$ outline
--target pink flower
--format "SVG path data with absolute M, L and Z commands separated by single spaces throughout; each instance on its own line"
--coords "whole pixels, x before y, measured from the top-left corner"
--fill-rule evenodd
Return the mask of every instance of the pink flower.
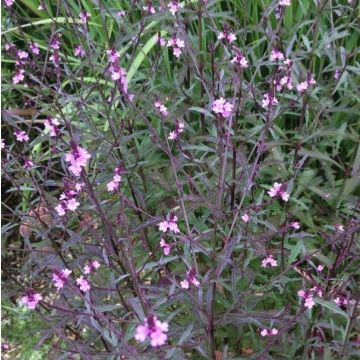
M 282 87 L 286 87 L 285 86 L 290 90 L 294 89 L 293 88 L 291 77 L 286 75 L 287 76 L 282 77 L 280 80 L 280 84 Z
M 313 297 L 313 293 L 312 290 L 303 290 L 303 289 L 298 291 L 298 296 L 303 300 L 305 308 L 312 309 L 315 304 Z
M 322 272 L 324 268 L 324 266 L 322 265 L 318 265 L 316 269 L 318 272 Z
M 4 139 L 1 139 L 0 142 L 0 148 L 3 149 L 5 148 L 5 143 Z
M 281 52 L 276 49 L 275 49 L 271 51 L 270 60 L 271 61 L 280 61 L 284 60 L 284 56 L 282 52 Z
M 276 336 L 278 333 L 278 329 L 274 328 L 270 329 L 262 329 L 260 333 L 262 337 L 269 336 Z
M 53 137 L 57 136 L 60 132 L 59 128 L 58 127 L 59 123 L 57 119 L 49 117 L 44 121 L 45 128 L 49 133 L 51 137 Z
M 79 17 L 83 23 L 87 23 L 88 19 L 90 18 L 91 14 L 85 11 L 81 12 L 81 14 L 80 12 Z
M 283 189 L 283 185 L 280 183 L 275 182 L 268 192 L 268 195 L 273 198 L 274 197 L 280 197 L 283 201 L 287 202 L 289 199 L 289 194 L 285 191 Z
M 34 54 L 37 55 L 39 55 L 40 52 L 39 45 L 40 44 L 32 42 L 29 46 L 30 51 Z
M 291 224 L 290 222 L 290 227 L 291 227 L 297 230 L 300 229 L 300 223 L 298 222 L 292 222 Z
M 91 157 L 89 153 L 84 149 L 76 145 L 72 148 L 71 152 L 66 155 L 65 160 L 71 164 L 69 167 L 70 172 L 74 174 L 75 176 L 79 176 L 81 172 L 82 168 L 86 166 L 87 162 L 90 158 Z
M 74 52 L 74 56 L 82 58 L 85 57 L 85 53 L 86 55 L 84 48 L 80 45 L 76 45 L 78 46 L 75 46 Z
M 274 259 L 272 255 L 267 256 L 264 260 L 263 258 L 262 262 L 261 267 L 266 268 L 269 263 L 270 267 L 276 267 L 278 265 L 277 260 Z
M 166 243 L 164 239 L 161 239 L 160 242 L 160 246 L 163 250 L 165 256 L 169 255 L 171 248 L 171 246 L 167 243 Z
M 14 133 L 15 136 L 17 141 L 21 142 L 25 142 L 29 140 L 29 136 L 27 135 L 25 131 L 20 131 L 16 130 Z
M 64 269 L 60 271 L 55 270 L 52 275 L 52 279 L 54 283 L 54 285 L 57 289 L 58 290 L 62 289 L 68 278 L 72 272 L 72 271 L 68 269 Z
M 60 43 L 60 38 L 62 35 L 58 33 L 55 33 L 51 39 L 50 42 L 50 48 L 55 49 L 53 50 L 58 50 L 60 49 L 61 41 Z
M 230 28 L 226 25 L 224 26 L 224 30 L 218 34 L 218 40 L 224 40 L 228 42 L 230 44 L 236 40 L 236 36 L 235 34 L 230 32 Z
M 334 303 L 335 302 L 337 306 L 342 307 L 346 306 L 347 304 L 348 306 L 348 300 L 344 297 L 340 296 L 342 297 L 337 297 L 334 299 Z
M 184 126 L 185 125 L 177 120 L 176 119 L 176 123 L 175 130 L 171 132 L 170 133 L 168 139 L 171 140 L 176 140 L 180 135 L 183 132 Z
M 80 276 L 80 277 L 76 279 L 76 282 L 79 287 L 79 289 L 83 292 L 85 292 L 91 289 L 91 288 L 87 280 L 82 276 Z
M 278 103 L 278 101 L 274 95 L 270 93 L 267 93 L 263 95 L 262 103 L 262 107 L 264 107 L 266 109 L 270 109 L 272 107 L 276 106 Z
M 167 340 L 167 335 L 165 334 L 168 330 L 168 324 L 164 322 L 160 322 L 155 315 L 149 315 L 145 320 L 143 325 L 137 326 L 136 330 L 135 339 L 139 342 L 144 342 L 148 336 L 151 342 L 151 346 L 155 347 L 160 346 L 165 344 Z
M 299 83 L 296 88 L 298 90 L 296 91 L 302 92 L 306 91 L 308 87 L 308 85 L 307 81 L 306 81 Z
M 291 0 L 280 0 L 279 3 L 280 6 L 290 6 L 291 4 Z
M 168 40 L 167 46 L 169 47 L 173 47 L 173 53 L 175 57 L 179 58 L 182 53 L 182 51 L 181 49 L 185 47 L 185 45 L 184 41 L 176 37 L 176 35 L 172 35 L 174 36 Z
M 17 57 L 22 60 L 25 59 L 27 59 L 29 56 L 28 52 L 22 50 L 18 50 L 17 53 Z
M 219 114 L 224 118 L 231 116 L 232 111 L 233 109 L 233 105 L 229 102 L 228 102 L 223 98 L 222 97 L 212 102 L 212 110 L 217 114 Z
M 58 215 L 62 217 L 63 216 L 66 214 L 66 207 L 63 207 L 65 206 L 61 203 L 59 203 L 55 208 L 56 212 L 57 210 Z
M 242 220 L 246 223 L 248 223 L 250 219 L 250 217 L 246 212 L 245 214 L 241 216 Z
M 24 166 L 23 164 L 25 170 L 31 170 L 34 164 L 33 163 L 30 159 L 25 159 L 24 164 Z
M 335 224 L 335 230 L 338 232 L 344 232 L 344 230 L 345 230 L 343 225 L 341 224 Z
M 15 0 L 4 0 L 6 6 L 9 7 L 10 7 L 14 4 Z
M 159 230 L 163 232 L 167 232 L 167 230 L 169 230 L 175 233 L 179 233 L 180 231 L 176 223 L 178 219 L 175 215 L 171 214 L 164 220 L 165 221 L 159 223 Z
M 117 16 L 122 17 L 124 17 L 126 15 L 125 11 L 121 10 L 117 12 Z
M 108 56 L 108 60 L 109 58 L 110 63 L 115 63 L 120 57 L 119 51 L 118 53 L 117 51 L 113 49 L 110 49 L 106 51 L 106 52 Z
M 185 289 L 188 289 L 190 285 L 191 284 L 197 287 L 199 287 L 200 283 L 196 278 L 196 271 L 194 268 L 186 272 L 186 278 L 182 281 L 180 282 L 180 286 Z
M 13 84 L 17 84 L 23 81 L 25 77 L 25 70 L 21 69 L 19 69 L 12 78 Z
M 110 193 L 118 188 L 121 181 L 121 177 L 122 169 L 119 167 L 118 166 L 115 170 L 115 173 L 113 177 L 113 180 L 108 183 L 107 185 L 107 189 Z
M 21 304 L 26 306 L 28 309 L 33 310 L 34 310 L 39 302 L 40 300 L 41 302 L 42 298 L 41 294 L 36 293 L 32 290 L 28 290 L 26 293 L 26 295 L 21 298 L 20 301 Z
M 165 105 L 164 105 L 159 101 L 155 101 L 154 105 L 159 111 L 163 116 L 167 116 L 168 114 L 168 110 Z
M 85 274 L 89 274 L 90 272 L 95 270 L 99 268 L 100 267 L 100 263 L 96 260 L 93 260 L 88 263 L 88 264 L 84 266 L 84 272 Z
M 246 68 L 248 68 L 248 64 L 247 60 L 243 54 L 240 51 L 236 50 L 236 53 L 232 60 L 230 62 L 234 64 L 237 64 L 241 69 Z
M 183 8 L 183 5 L 176 0 L 172 0 L 168 5 L 169 10 L 174 17 L 177 12 L 178 12 L 180 8 Z
M 151 1 L 152 0 L 148 0 L 146 6 L 143 6 L 143 10 L 147 12 L 149 14 L 155 14 L 155 12 L 156 12 L 154 7 Z

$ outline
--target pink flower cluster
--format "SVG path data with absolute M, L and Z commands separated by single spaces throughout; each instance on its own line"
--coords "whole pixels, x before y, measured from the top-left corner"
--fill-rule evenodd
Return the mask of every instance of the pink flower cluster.
M 171 214 L 167 216 L 167 217 L 164 221 L 160 222 L 158 226 L 159 226 L 159 230 L 165 233 L 166 232 L 169 230 L 176 234 L 176 233 L 180 233 L 177 223 L 178 218 L 173 214 Z
M 309 86 L 317 84 L 312 75 L 309 75 L 306 81 L 304 81 L 298 84 L 296 88 L 298 92 L 305 92 L 308 88 Z
M 21 304 L 26 306 L 28 309 L 33 310 L 34 310 L 39 302 L 40 301 L 43 299 L 41 295 L 42 294 L 36 293 L 32 290 L 28 290 L 26 293 L 26 295 L 21 298 L 20 301 Z
M 23 69 L 18 69 L 12 78 L 13 84 L 15 84 L 15 85 L 23 81 L 24 81 L 25 77 L 25 70 Z
M 278 330 L 275 328 L 271 328 L 273 329 L 262 329 L 260 333 L 262 337 L 272 336 L 276 336 L 278 334 Z
M 182 281 L 180 283 L 181 288 L 186 289 L 188 289 L 190 285 L 191 284 L 197 287 L 199 287 L 200 283 L 196 278 L 196 270 L 194 269 L 192 269 L 186 272 L 186 278 Z
M 81 58 L 85 57 L 86 54 L 84 48 L 80 45 L 76 45 L 74 49 L 74 55 L 75 57 L 79 57 Z
M 162 115 L 165 117 L 168 115 L 168 111 L 167 107 L 158 100 L 154 103 L 155 108 L 157 108 L 161 114 Z
M 309 289 L 302 289 L 298 291 L 298 295 L 302 300 L 306 308 L 311 309 L 313 308 L 315 304 L 314 297 L 316 295 L 320 297 L 322 297 L 322 291 L 320 287 L 318 286 L 314 286 L 313 288 Z
M 149 14 L 155 14 L 155 12 L 156 12 L 151 0 L 147 0 L 147 5 L 145 6 L 143 6 L 143 10 L 147 12 Z
M 17 141 L 22 142 L 27 142 L 29 139 L 29 137 L 25 131 L 18 130 L 17 129 L 14 133 L 15 136 Z
M 62 269 L 61 271 L 55 270 L 52 275 L 52 279 L 54 283 L 54 285 L 57 289 L 58 290 L 62 289 L 67 281 L 67 280 L 72 272 L 71 270 L 67 269 Z
M 167 243 L 166 243 L 164 239 L 161 239 L 160 242 L 160 246 L 163 250 L 165 256 L 169 255 L 171 249 L 171 245 Z
M 275 62 L 283 61 L 284 59 L 284 54 L 280 51 L 276 49 L 273 49 L 271 52 L 270 57 L 270 61 L 277 61 Z
M 266 109 L 269 109 L 277 105 L 278 103 L 278 101 L 275 96 L 271 93 L 267 93 L 263 95 L 262 103 L 262 107 Z
M 265 268 L 269 265 L 271 267 L 276 267 L 278 265 L 277 260 L 274 259 L 272 255 L 270 255 L 268 256 L 262 260 L 261 267 Z
M 84 266 L 84 273 L 86 274 L 90 274 L 92 270 L 93 271 L 97 270 L 100 266 L 100 263 L 96 260 L 91 260 L 89 263 Z
M 28 159 L 26 159 L 25 158 L 24 163 L 23 165 L 25 170 L 30 170 L 32 169 L 34 164 L 33 164 L 32 160 Z
M 172 47 L 173 49 L 173 53 L 175 57 L 179 58 L 182 53 L 182 51 L 181 49 L 185 47 L 185 45 L 184 41 L 176 37 L 175 33 L 168 41 L 167 44 L 168 47 Z
M 169 10 L 174 17 L 177 12 L 178 12 L 180 8 L 183 8 L 183 5 L 176 0 L 172 0 L 168 5 Z
M 291 0 L 280 0 L 279 3 L 280 6 L 291 6 Z
M 340 296 L 339 298 L 339 296 L 334 299 L 335 304 L 340 307 L 344 307 L 348 305 L 349 304 L 348 300 L 344 297 Z
M 145 342 L 146 338 L 150 338 L 151 346 L 155 347 L 164 345 L 167 340 L 167 335 L 165 334 L 168 330 L 168 324 L 165 322 L 160 322 L 155 315 L 149 315 L 145 320 L 143 325 L 137 326 L 136 330 L 135 339 L 139 342 Z
M 59 135 L 60 131 L 58 127 L 59 123 L 57 119 L 49 117 L 44 121 L 45 128 L 49 133 L 51 137 L 55 137 L 55 136 Z
M 223 98 L 222 97 L 218 99 L 213 101 L 212 106 L 212 110 L 217 114 L 219 114 L 224 118 L 231 116 L 232 111 L 233 109 L 233 105 L 229 102 L 228 102 Z
M 230 30 L 228 26 L 225 26 L 223 31 L 218 34 L 218 40 L 224 40 L 228 42 L 230 44 L 236 40 L 236 35 L 234 33 L 230 32 Z
M 248 68 L 248 62 L 244 55 L 238 50 L 237 49 L 235 55 L 233 58 L 230 62 L 233 64 L 234 64 L 238 65 L 240 69 Z
M 79 287 L 79 289 L 83 292 L 85 292 L 91 289 L 90 285 L 87 279 L 86 280 L 82 274 L 80 277 L 76 279 L 76 282 Z
M 108 183 L 107 184 L 107 189 L 110 193 L 118 188 L 121 181 L 122 176 L 121 178 L 122 171 L 121 167 L 117 167 L 114 172 L 113 180 Z
M 117 51 L 113 49 L 111 49 L 107 50 L 107 52 L 108 57 L 109 61 L 109 65 L 108 69 L 110 73 L 111 79 L 117 82 L 119 88 L 124 94 L 128 94 L 128 82 L 126 76 L 126 70 L 120 66 L 120 55 Z M 131 98 L 133 97 L 129 95 L 130 99 Z
M 30 51 L 35 55 L 39 55 L 40 52 L 39 45 L 38 43 L 31 42 L 31 44 L 29 46 Z
M 276 182 L 275 182 L 268 192 L 268 195 L 273 198 L 276 197 L 280 197 L 283 201 L 287 202 L 289 199 L 289 195 L 284 189 L 284 185 L 280 183 Z
M 88 20 L 91 16 L 91 14 L 85 11 L 82 11 L 79 15 L 79 17 L 82 22 L 82 23 L 86 24 L 88 21 Z
M 86 166 L 87 162 L 90 158 L 91 157 L 89 153 L 84 149 L 76 145 L 75 144 L 72 148 L 71 152 L 66 155 L 65 160 L 65 161 L 70 163 L 69 169 L 72 174 L 76 176 L 79 176 L 82 170 L 82 168 Z
M 59 203 L 55 208 L 59 216 L 64 216 L 68 210 L 73 212 L 76 211 L 76 210 L 80 204 L 76 199 L 76 197 L 81 191 L 83 189 L 84 183 L 78 183 L 76 184 L 75 185 L 75 189 L 69 188 L 71 189 L 65 189 L 65 191 L 61 194 L 59 199 L 60 201 Z
M 4 0 L 6 6 L 9 7 L 10 7 L 14 4 L 15 0 Z
M 183 131 L 184 127 L 184 125 L 183 123 L 176 120 L 175 129 L 174 131 L 170 132 L 168 139 L 170 140 L 174 140 L 178 139 L 178 138 Z

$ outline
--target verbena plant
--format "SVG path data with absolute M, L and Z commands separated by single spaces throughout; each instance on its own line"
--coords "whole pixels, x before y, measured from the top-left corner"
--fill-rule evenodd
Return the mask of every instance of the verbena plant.
M 5 298 L 36 313 L 44 329 L 37 347 L 45 346 L 50 359 L 228 359 L 243 358 L 266 359 L 355 359 L 359 357 L 359 178 L 360 174 L 359 115 L 359 21 L 356 1 L 264 0 L 142 2 L 71 0 L 55 1 L 3 0 L 3 127 L 2 158 L 3 192 L 3 267 Z M 2 336 L 10 345 L 3 350 L 11 354 L 11 337 Z

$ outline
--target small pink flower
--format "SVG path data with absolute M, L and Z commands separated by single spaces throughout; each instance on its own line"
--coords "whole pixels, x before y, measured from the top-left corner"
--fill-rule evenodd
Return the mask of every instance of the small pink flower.
M 284 60 L 284 54 L 276 49 L 275 49 L 271 51 L 270 60 L 271 61 L 278 61 L 276 62 Z
M 3 149 L 5 148 L 5 143 L 4 139 L 1 138 L 0 143 L 0 148 Z
M 29 56 L 28 52 L 22 50 L 18 50 L 17 53 L 17 57 L 22 60 L 25 59 L 27 59 Z
M 224 26 L 224 30 L 218 34 L 218 40 L 224 40 L 228 42 L 230 44 L 236 40 L 236 36 L 234 33 L 230 32 L 230 28 L 226 25 Z
M 112 181 L 110 181 L 107 185 L 107 189 L 110 193 L 118 188 L 121 181 L 121 177 L 122 169 L 119 167 L 117 167 L 114 172 L 114 175 Z
M 89 274 L 90 272 L 95 270 L 99 268 L 100 267 L 100 263 L 96 260 L 93 260 L 88 263 L 88 264 L 84 266 L 84 272 L 85 274 Z
M 165 256 L 169 255 L 171 248 L 171 246 L 167 243 L 166 243 L 164 239 L 161 239 L 160 242 L 160 246 L 163 250 Z
M 279 3 L 280 6 L 290 6 L 291 4 L 291 0 L 280 0 Z
M 21 142 L 25 142 L 29 140 L 29 136 L 27 135 L 25 131 L 20 131 L 16 130 L 14 133 L 15 136 L 17 141 Z
M 340 298 L 339 296 L 334 299 L 335 304 L 340 307 L 345 307 L 349 303 L 347 299 L 346 298 L 341 296 Z
M 91 14 L 85 11 L 84 11 L 80 13 L 79 16 L 79 17 L 83 23 L 87 23 L 88 20 L 91 16 Z
M 163 232 L 167 232 L 167 230 L 169 230 L 175 233 L 179 233 L 180 231 L 178 227 L 176 222 L 178 220 L 176 216 L 172 214 L 170 214 L 164 221 L 159 223 L 159 230 Z
M 164 105 L 159 101 L 155 101 L 154 105 L 159 111 L 163 116 L 167 116 L 168 114 L 168 110 L 165 105 Z
M 82 276 L 80 276 L 80 277 L 76 279 L 76 282 L 79 287 L 79 289 L 83 292 L 85 292 L 91 289 L 91 288 L 87 280 Z
M 320 264 L 321 265 L 318 265 L 316 269 L 318 272 L 322 272 L 324 268 L 324 266 Z
M 156 12 L 154 7 L 151 1 L 152 0 L 148 0 L 146 6 L 143 6 L 143 10 L 147 12 L 149 14 L 155 14 Z
M 176 140 L 180 135 L 183 132 L 184 126 L 185 125 L 177 120 L 176 119 L 176 123 L 175 130 L 171 132 L 170 133 L 168 139 L 171 140 Z
M 172 0 L 168 5 L 169 10 L 174 17 L 177 12 L 178 12 L 180 8 L 183 8 L 183 5 L 176 0 Z
M 263 95 L 262 103 L 262 107 L 266 109 L 270 109 L 272 107 L 276 106 L 278 103 L 278 101 L 274 95 L 270 93 L 267 93 Z
M 250 216 L 246 213 L 241 216 L 242 220 L 246 223 L 248 223 L 250 219 Z
M 57 119 L 49 117 L 49 118 L 46 119 L 44 123 L 45 127 L 45 128 L 49 133 L 51 137 L 55 137 L 56 136 L 60 133 L 60 131 L 58 127 L 59 123 Z
M 236 51 L 236 53 L 232 60 L 230 62 L 234 64 L 237 64 L 241 69 L 248 68 L 248 64 L 247 60 L 243 54 L 239 51 Z
M 313 297 L 313 293 L 312 290 L 304 290 L 302 289 L 298 291 L 298 296 L 303 300 L 305 308 L 312 309 L 315 304 Z
M 125 17 L 126 14 L 124 10 L 121 10 L 117 12 L 117 16 L 121 17 Z
M 335 230 L 338 232 L 344 232 L 344 230 L 345 230 L 343 225 L 341 224 L 335 224 Z
M 19 69 L 12 78 L 13 84 L 17 84 L 21 82 L 25 79 L 25 70 L 23 69 Z
M 167 340 L 167 335 L 165 334 L 168 330 L 168 324 L 164 322 L 160 322 L 155 315 L 149 315 L 145 320 L 143 325 L 137 326 L 135 335 L 135 339 L 139 342 L 144 342 L 148 336 L 151 342 L 151 346 L 155 347 L 164 345 Z
M 262 262 L 261 267 L 266 268 L 268 264 L 269 265 L 271 266 L 269 267 L 276 267 L 278 265 L 277 260 L 274 259 L 272 255 L 267 256 L 264 260 L 263 258 Z
M 296 88 L 298 90 L 296 91 L 302 92 L 306 91 L 308 87 L 308 85 L 307 81 L 306 81 L 299 83 Z
M 290 227 L 292 227 L 292 228 L 297 230 L 300 229 L 300 223 L 296 221 L 291 223 L 290 222 Z
M 40 44 L 32 42 L 29 46 L 30 51 L 34 54 L 37 55 L 39 55 L 40 52 L 39 45 Z
M 268 195 L 273 198 L 274 197 L 280 197 L 283 201 L 287 202 L 289 199 L 289 194 L 285 191 L 283 189 L 283 185 L 280 183 L 275 182 L 268 192 Z
M 274 328 L 270 329 L 262 329 L 260 333 L 262 337 L 271 336 L 276 336 L 278 333 L 278 329 Z
M 28 290 L 26 293 L 26 295 L 21 298 L 20 301 L 21 304 L 26 306 L 28 309 L 33 310 L 34 310 L 39 302 L 40 300 L 41 302 L 42 298 L 41 294 L 36 293 L 32 290 Z
M 219 114 L 224 118 L 231 116 L 233 108 L 233 105 L 229 102 L 228 102 L 223 98 L 222 97 L 218 99 L 213 101 L 212 106 L 212 110 L 217 114 Z
M 54 283 L 54 285 L 57 289 L 58 290 L 62 289 L 68 278 L 72 272 L 72 271 L 68 269 L 64 269 L 60 271 L 54 271 L 52 275 L 52 279 Z
M 80 57 L 81 58 L 85 57 L 86 54 L 84 48 L 80 45 L 76 45 L 78 46 L 75 46 L 74 52 L 74 56 L 76 57 Z
M 74 174 L 75 176 L 79 176 L 81 172 L 82 168 L 86 166 L 87 162 L 90 158 L 91 157 L 89 153 L 84 149 L 76 145 L 72 148 L 71 152 L 66 155 L 65 160 L 65 161 L 70 163 L 71 164 L 69 167 L 70 172 Z
M 9 7 L 10 7 L 14 4 L 15 0 L 4 0 L 6 6 Z
M 190 285 L 191 284 L 197 287 L 199 287 L 200 283 L 196 278 L 196 271 L 194 268 L 186 272 L 186 278 L 182 281 L 180 282 L 180 286 L 185 289 L 188 289 Z
M 25 170 L 30 170 L 32 169 L 34 164 L 33 163 L 30 159 L 25 159 L 24 164 L 24 166 L 23 164 Z

